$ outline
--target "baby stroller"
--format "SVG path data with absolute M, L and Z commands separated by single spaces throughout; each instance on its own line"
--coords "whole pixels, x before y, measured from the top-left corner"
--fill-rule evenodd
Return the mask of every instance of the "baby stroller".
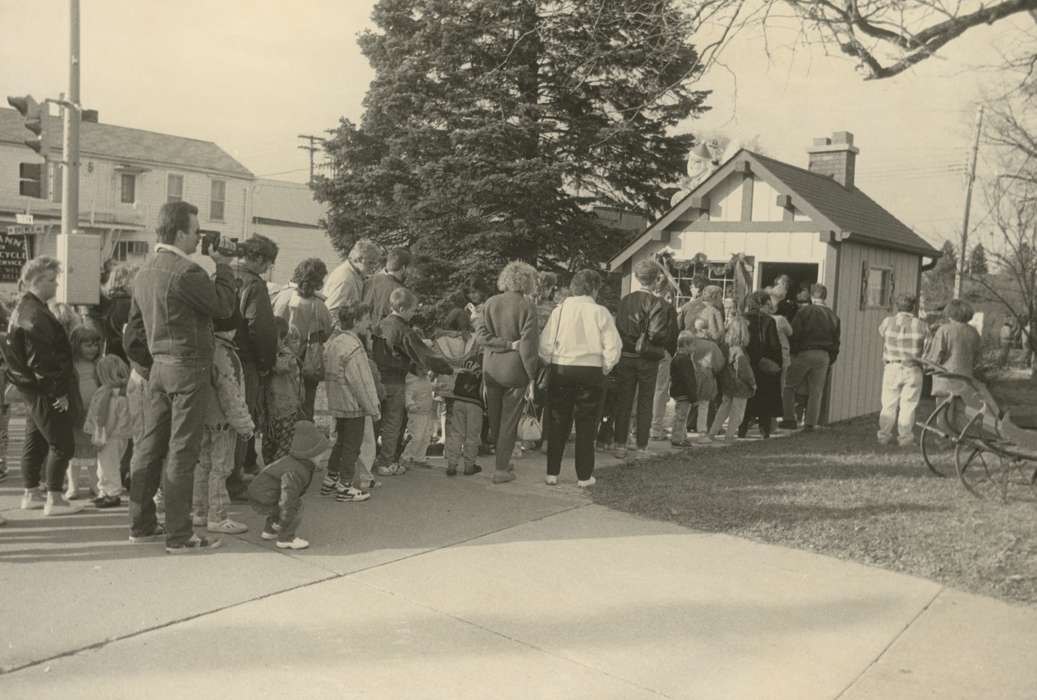
M 952 373 L 939 365 L 922 361 L 925 371 L 945 380 L 947 391 L 923 424 L 920 443 L 923 459 L 933 473 L 942 477 L 956 475 L 973 496 L 981 498 L 999 497 L 1007 502 L 1009 490 L 1014 487 L 1025 487 L 1033 498 L 1037 498 L 1037 432 L 1019 427 L 1012 419 L 1009 411 L 1003 411 L 985 384 L 974 378 Z

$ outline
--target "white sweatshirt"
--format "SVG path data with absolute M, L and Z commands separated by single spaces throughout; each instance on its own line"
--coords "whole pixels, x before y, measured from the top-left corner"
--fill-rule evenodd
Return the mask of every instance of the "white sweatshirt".
M 598 304 L 589 296 L 575 296 L 567 298 L 553 310 L 540 336 L 539 355 L 544 362 L 557 365 L 601 367 L 606 375 L 618 363 L 621 354 L 622 342 L 612 316 L 606 308 Z

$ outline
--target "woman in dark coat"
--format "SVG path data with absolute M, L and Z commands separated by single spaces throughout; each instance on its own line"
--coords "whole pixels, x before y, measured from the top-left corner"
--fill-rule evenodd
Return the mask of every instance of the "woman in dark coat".
M 738 437 L 745 437 L 748 427 L 755 418 L 758 422 L 761 434 L 765 439 L 770 437 L 773 418 L 782 416 L 781 379 L 782 351 L 775 321 L 768 315 L 771 310 L 771 299 L 767 292 L 758 291 L 746 298 L 744 318 L 748 322 L 750 338 L 749 344 L 746 350 L 756 379 L 757 387 L 756 394 L 749 399 L 745 415 L 738 432 Z M 770 373 L 761 368 L 761 362 L 765 357 L 775 364 L 770 367 L 777 368 L 776 372 Z

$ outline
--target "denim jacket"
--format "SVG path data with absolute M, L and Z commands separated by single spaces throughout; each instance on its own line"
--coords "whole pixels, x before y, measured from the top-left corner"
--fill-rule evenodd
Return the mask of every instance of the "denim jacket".
M 212 323 L 214 319 L 228 319 L 233 315 L 237 305 L 236 283 L 231 268 L 224 264 L 218 264 L 213 279 L 196 263 L 171 251 L 161 249 L 142 264 L 134 283 L 134 292 L 129 324 L 132 328 L 136 317 L 140 317 L 146 335 L 149 352 L 156 358 L 167 357 L 182 362 L 208 364 L 212 362 L 214 344 Z

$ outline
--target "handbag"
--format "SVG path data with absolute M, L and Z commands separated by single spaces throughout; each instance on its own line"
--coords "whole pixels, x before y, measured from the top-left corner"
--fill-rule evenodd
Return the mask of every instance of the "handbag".
M 522 441 L 535 442 L 541 440 L 543 436 L 543 432 L 541 420 L 536 415 L 536 410 L 532 401 L 527 400 L 524 405 L 523 413 L 519 420 L 517 432 L 517 438 Z
M 302 359 L 301 370 L 303 378 L 311 381 L 324 379 L 323 345 L 318 338 L 317 334 L 313 333 L 306 345 Z
M 565 301 L 562 301 L 556 318 L 554 340 L 551 355 L 548 362 L 540 367 L 534 382 L 532 399 L 535 404 L 540 406 L 545 405 L 553 374 L 554 351 L 558 346 L 558 333 L 560 329 L 560 321 L 564 308 Z

